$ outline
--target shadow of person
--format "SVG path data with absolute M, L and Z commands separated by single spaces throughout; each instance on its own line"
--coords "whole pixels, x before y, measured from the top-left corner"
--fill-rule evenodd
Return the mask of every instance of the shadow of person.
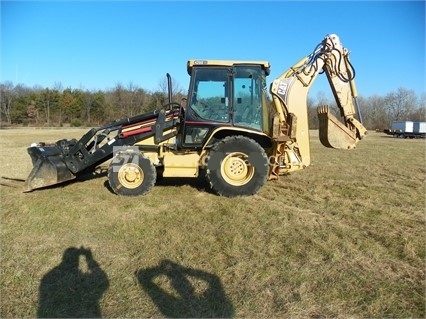
M 203 271 L 184 267 L 169 260 L 162 260 L 159 266 L 136 271 L 135 275 L 140 285 L 153 301 L 164 316 L 175 318 L 230 318 L 234 316 L 234 310 L 230 301 L 226 296 L 219 278 L 216 276 Z
M 103 294 L 109 288 L 109 283 L 107 275 L 93 258 L 92 253 L 90 249 L 70 247 L 65 250 L 63 256 L 61 263 L 43 276 L 39 288 L 39 305 L 37 314 L 39 318 L 97 318 L 101 317 L 99 301 Z

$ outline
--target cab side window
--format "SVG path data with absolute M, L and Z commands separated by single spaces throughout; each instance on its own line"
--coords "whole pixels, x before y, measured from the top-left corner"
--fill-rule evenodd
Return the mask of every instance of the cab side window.
M 234 111 L 234 124 L 251 127 L 257 129 L 261 129 L 262 118 L 261 101 L 261 83 L 260 78 L 258 75 L 259 70 L 255 68 L 249 68 L 237 67 L 234 79 L 234 97 L 233 101 Z

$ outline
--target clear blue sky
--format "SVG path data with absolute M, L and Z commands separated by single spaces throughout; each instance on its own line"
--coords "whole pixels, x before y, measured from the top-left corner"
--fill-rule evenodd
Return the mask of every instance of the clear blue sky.
M 1 1 L 1 71 L 0 82 L 10 81 L 14 84 L 21 83 L 30 87 L 36 85 L 52 88 L 59 82 L 63 88 L 110 89 L 119 83 L 127 87 L 130 83 L 151 91 L 159 90 L 166 73 L 170 73 L 180 88 L 186 90 L 189 80 L 186 70 L 187 59 L 224 59 L 267 60 L 271 62 L 272 70 L 268 83 L 300 59 L 310 53 L 326 34 L 336 33 L 351 53 L 350 57 L 356 71 L 356 83 L 360 95 L 367 97 L 375 94 L 384 95 L 401 87 L 414 90 L 419 95 L 425 92 L 425 1 L 419 1 L 210 1 L 94 1 L 90 2 L 82 1 Z M 318 79 L 309 95 L 315 97 L 318 92 L 330 93 L 324 76 Z

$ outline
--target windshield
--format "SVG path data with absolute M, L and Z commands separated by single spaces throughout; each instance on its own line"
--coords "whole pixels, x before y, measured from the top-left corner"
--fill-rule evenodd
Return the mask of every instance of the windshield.
M 210 69 L 197 69 L 195 72 L 195 78 L 193 91 L 190 106 L 196 115 L 201 118 L 207 120 L 225 122 L 229 122 L 229 100 L 227 96 L 228 87 L 227 76 L 227 69 Z
M 202 120 L 220 122 L 232 123 L 236 125 L 249 127 L 261 130 L 262 126 L 262 94 L 265 83 L 265 75 L 260 66 L 244 65 L 238 65 L 231 68 L 226 67 L 208 68 L 197 68 L 192 75 L 192 93 L 189 106 L 196 117 Z

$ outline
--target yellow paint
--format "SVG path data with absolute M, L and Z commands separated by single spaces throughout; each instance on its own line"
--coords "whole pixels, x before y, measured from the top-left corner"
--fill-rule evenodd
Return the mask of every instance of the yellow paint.
M 192 153 L 184 154 L 168 152 L 164 154 L 163 160 L 164 168 L 163 177 L 196 177 L 198 176 L 200 157 L 197 153 Z

